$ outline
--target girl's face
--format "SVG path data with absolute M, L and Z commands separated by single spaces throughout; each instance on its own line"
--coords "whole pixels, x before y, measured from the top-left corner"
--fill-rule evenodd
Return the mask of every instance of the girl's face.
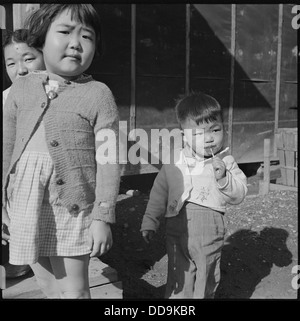
M 190 119 L 186 119 L 186 121 L 181 124 L 184 134 L 184 139 L 189 146 L 196 152 L 196 154 L 202 158 L 205 156 L 212 156 L 211 149 L 215 155 L 222 147 L 223 145 L 224 131 L 222 122 L 219 116 L 217 121 L 213 122 L 205 123 L 207 122 L 197 124 L 194 120 Z
M 48 30 L 43 48 L 44 59 L 46 67 L 48 71 L 61 76 L 66 79 L 71 80 L 77 77 L 89 68 L 95 53 L 95 48 L 96 38 L 94 30 L 90 27 L 80 23 L 79 21 L 71 20 L 71 13 L 69 10 L 65 10 L 53 21 Z
M 44 70 L 45 68 L 43 58 L 43 54 L 39 51 L 32 47 L 30 47 L 25 43 L 19 43 L 15 42 L 8 45 L 4 48 L 4 56 L 6 68 L 7 73 L 12 83 L 17 77 L 27 75 L 28 72 L 36 70 Z

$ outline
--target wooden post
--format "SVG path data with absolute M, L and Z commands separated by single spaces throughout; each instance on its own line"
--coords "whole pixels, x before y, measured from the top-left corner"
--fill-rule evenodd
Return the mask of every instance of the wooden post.
M 285 152 L 286 166 L 291 168 L 287 168 L 287 185 L 290 186 L 295 186 L 295 172 L 293 169 L 294 165 L 295 153 L 294 148 L 295 150 L 296 146 L 294 146 L 294 133 L 289 131 L 284 133 L 285 137 L 285 148 L 286 148 Z
M 190 4 L 186 4 L 186 55 L 185 76 L 185 94 L 189 94 L 190 90 Z
M 4 6 L 0 5 L 0 28 L 2 29 L 6 29 L 6 14 L 5 10 L 6 11 Z
M 282 36 L 283 14 L 283 4 L 279 4 L 278 25 L 278 34 L 277 55 L 276 76 L 275 102 L 275 112 L 274 133 L 274 144 L 273 153 L 274 157 L 277 157 L 276 136 L 278 130 L 279 114 L 280 94 L 281 71 L 281 67 L 282 45 Z
M 24 28 L 24 23 L 26 19 L 33 11 L 37 10 L 40 6 L 40 4 L 13 4 L 13 26 L 14 30 L 22 28 Z
M 232 127 L 233 119 L 233 115 L 234 93 L 234 88 L 235 82 L 234 84 L 235 70 L 235 65 L 236 37 L 236 5 L 232 3 L 231 8 L 231 60 L 230 81 L 230 97 L 229 101 L 228 122 L 228 140 L 229 152 L 232 153 L 233 137 L 233 132 L 232 134 L 233 129 Z
M 135 4 L 131 4 L 131 94 L 130 115 L 130 131 L 136 128 L 136 6 Z M 130 142 L 131 141 L 135 141 L 135 138 L 136 139 L 135 134 L 129 137 Z
M 261 192 L 262 195 L 268 194 L 270 189 L 270 139 L 264 139 L 264 167 L 263 186 Z
M 13 7 L 11 3 L 3 3 L 3 6 L 5 10 L 5 29 L 11 30 L 12 32 L 13 28 Z

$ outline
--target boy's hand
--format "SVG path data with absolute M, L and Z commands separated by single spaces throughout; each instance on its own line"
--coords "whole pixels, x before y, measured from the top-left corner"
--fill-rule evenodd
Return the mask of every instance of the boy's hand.
M 149 244 L 152 239 L 154 235 L 154 231 L 152 230 L 145 230 L 147 231 L 142 231 L 142 236 L 147 244 Z
M 214 156 L 212 160 L 212 165 L 213 167 L 216 180 L 218 181 L 225 177 L 226 175 L 226 166 L 224 162 L 217 156 Z
M 100 256 L 106 253 L 112 246 L 113 242 L 111 229 L 109 223 L 104 222 L 100 220 L 93 220 L 90 227 L 89 232 L 89 238 L 88 240 L 90 248 L 92 251 L 89 257 L 93 257 Z
M 6 245 L 7 244 L 10 237 L 9 231 L 10 221 L 9 217 L 5 208 L 3 206 L 2 208 L 2 245 Z

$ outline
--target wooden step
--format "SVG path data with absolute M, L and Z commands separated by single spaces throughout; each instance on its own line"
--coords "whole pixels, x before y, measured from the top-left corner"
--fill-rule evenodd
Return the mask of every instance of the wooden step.
M 104 298 L 122 299 L 122 282 L 118 278 L 116 270 L 107 265 L 97 258 L 91 258 L 89 266 L 89 277 L 91 296 L 92 299 L 106 299 Z M 25 276 L 12 279 L 6 279 L 6 288 L 3 290 L 2 295 L 3 299 L 47 299 L 40 289 L 32 272 L 30 272 Z

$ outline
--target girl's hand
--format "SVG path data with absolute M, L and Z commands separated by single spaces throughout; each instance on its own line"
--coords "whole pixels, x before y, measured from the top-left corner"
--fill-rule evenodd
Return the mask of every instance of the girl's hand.
M 7 244 L 10 237 L 9 232 L 10 220 L 7 212 L 5 208 L 3 206 L 2 208 L 2 245 L 6 245 Z
M 142 235 L 145 241 L 145 242 L 149 244 L 152 239 L 154 235 L 154 231 L 152 230 L 145 230 L 147 231 L 142 231 Z
M 100 256 L 107 252 L 112 246 L 113 242 L 111 228 L 110 229 L 110 224 L 100 220 L 93 220 L 90 227 L 89 234 L 89 238 L 88 240 L 90 248 L 92 251 L 90 255 L 90 257 L 95 257 Z
M 212 165 L 213 167 L 216 180 L 218 181 L 225 177 L 226 175 L 226 168 L 225 164 L 218 156 L 214 156 L 212 160 Z

